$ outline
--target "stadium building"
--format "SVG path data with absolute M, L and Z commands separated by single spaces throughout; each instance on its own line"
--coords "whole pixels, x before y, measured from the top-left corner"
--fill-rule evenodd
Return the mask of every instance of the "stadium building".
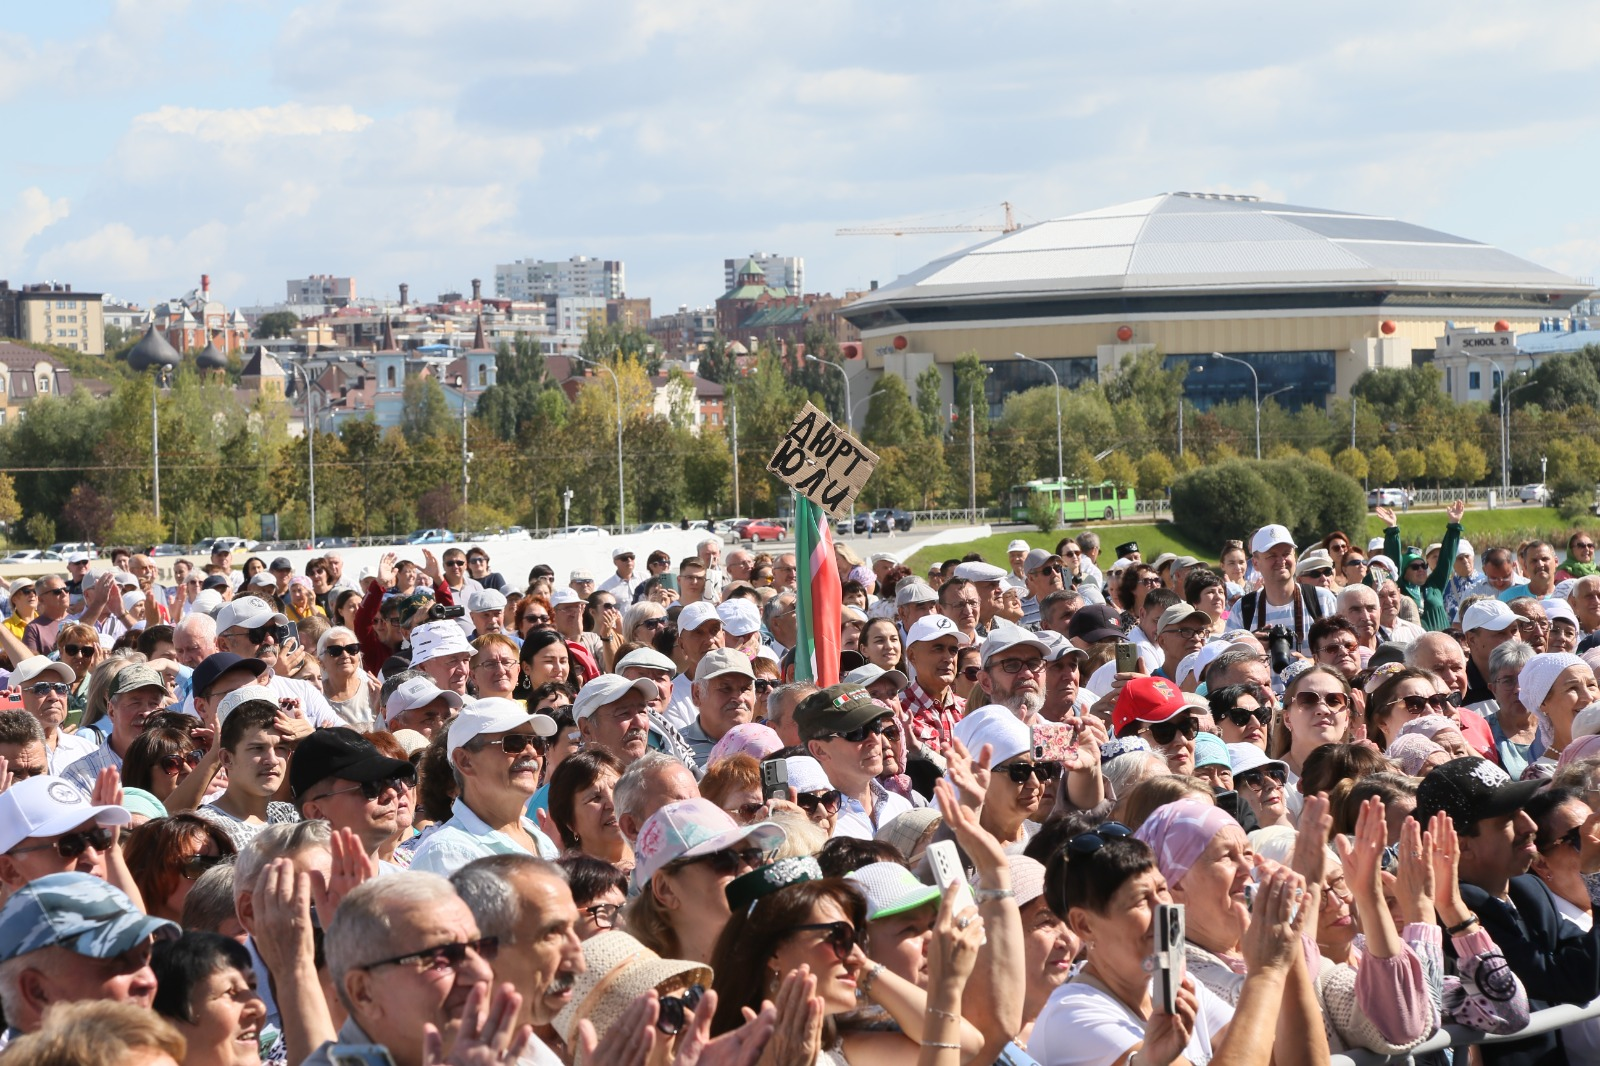
M 1257 197 L 1196 193 L 1170 193 L 1038 223 L 930 263 L 844 308 L 841 314 L 860 329 L 865 370 L 899 374 L 914 392 L 916 376 L 931 364 L 943 368 L 945 400 L 951 399 L 950 363 L 974 350 L 991 369 L 987 393 L 996 414 L 1008 394 L 1052 382 L 1047 369 L 1015 357 L 1017 351 L 1051 365 L 1065 387 L 1110 377 L 1126 355 L 1154 346 L 1170 364 L 1190 362 L 1186 392 L 1198 407 L 1251 395 L 1254 368 L 1262 395 L 1291 386 L 1278 402 L 1295 407 L 1345 394 L 1367 369 L 1408 366 L 1433 359 L 1446 331 L 1531 332 L 1588 296 L 1594 285 L 1536 265 L 1492 246 L 1394 219 L 1260 201 Z M 1246 361 L 1249 367 L 1211 357 L 1214 351 Z

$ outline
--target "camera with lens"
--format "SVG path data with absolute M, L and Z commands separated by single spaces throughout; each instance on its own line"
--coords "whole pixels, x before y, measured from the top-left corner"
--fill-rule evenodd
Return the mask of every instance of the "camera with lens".
M 1295 641 L 1293 633 L 1285 626 L 1280 624 L 1271 626 L 1268 631 L 1267 645 L 1271 660 L 1271 666 L 1274 673 L 1280 673 L 1288 666 Z
M 429 621 L 435 621 L 447 619 L 458 619 L 465 616 L 465 608 L 459 605 L 447 605 L 435 603 L 429 610 L 427 616 Z

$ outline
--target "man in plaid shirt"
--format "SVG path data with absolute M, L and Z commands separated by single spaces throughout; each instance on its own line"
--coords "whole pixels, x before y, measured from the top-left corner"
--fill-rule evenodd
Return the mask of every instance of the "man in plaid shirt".
M 937 754 L 950 743 L 954 725 L 965 713 L 965 701 L 955 696 L 952 687 L 957 674 L 958 651 L 961 645 L 960 633 L 954 621 L 945 615 L 929 614 L 916 622 L 907 633 L 905 653 L 916 679 L 902 692 L 902 702 L 909 719 L 911 739 L 916 744 Z

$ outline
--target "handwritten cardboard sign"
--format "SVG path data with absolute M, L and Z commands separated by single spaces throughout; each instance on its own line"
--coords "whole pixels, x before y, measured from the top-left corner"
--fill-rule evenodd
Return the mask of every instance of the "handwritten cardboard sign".
M 795 491 L 819 506 L 833 518 L 843 518 L 849 514 L 854 501 L 878 463 L 878 456 L 850 434 L 833 423 L 824 412 L 808 402 L 784 436 L 768 464 L 768 470 Z

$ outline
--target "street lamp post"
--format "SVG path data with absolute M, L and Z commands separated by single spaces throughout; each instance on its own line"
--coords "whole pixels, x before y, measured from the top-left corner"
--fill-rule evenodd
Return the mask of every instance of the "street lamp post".
M 467 378 L 462 375 L 455 375 L 454 382 L 460 394 L 461 410 L 461 460 L 462 522 L 464 526 L 468 525 L 469 487 L 470 478 L 469 465 L 472 455 L 468 450 L 468 423 L 469 413 L 467 395 Z
M 1254 384 L 1255 428 L 1256 457 L 1259 461 L 1262 457 L 1260 420 L 1261 416 L 1261 400 L 1259 377 L 1253 365 L 1244 360 L 1217 352 L 1212 352 L 1212 357 L 1235 363 L 1244 366 L 1250 371 Z
M 617 460 L 618 482 L 618 533 L 625 531 L 625 507 L 623 453 L 623 416 L 622 393 L 620 386 L 620 378 L 612 368 L 596 361 L 575 354 L 570 356 L 578 361 L 595 367 L 611 375 L 616 389 L 617 411 Z
M 843 377 L 845 390 L 846 424 L 847 431 L 853 433 L 852 418 L 853 406 L 851 402 L 851 393 L 849 377 L 848 373 L 841 364 L 822 359 L 810 353 L 805 353 L 805 359 L 820 365 L 829 366 L 841 373 Z
M 1484 356 L 1485 361 L 1489 362 L 1495 369 L 1497 376 L 1496 390 L 1500 399 L 1499 407 L 1501 458 L 1501 492 L 1503 497 L 1509 492 L 1508 456 L 1509 444 L 1507 422 L 1507 397 L 1505 391 L 1507 380 L 1503 368 L 1492 357 Z
M 170 377 L 170 368 L 158 366 L 153 377 L 152 402 L 152 482 L 154 518 L 160 520 L 159 451 L 158 400 L 161 389 L 167 387 Z
M 1063 435 L 1061 403 L 1061 388 L 1057 371 L 1048 363 L 1020 352 L 1014 352 L 1017 358 L 1041 366 L 1049 372 L 1055 385 L 1054 392 L 1056 423 L 1058 478 L 1058 504 L 1061 508 L 1064 516 L 1064 468 Z
M 311 406 L 311 393 L 312 387 L 309 370 L 302 365 L 291 361 L 289 365 L 291 371 L 295 376 L 303 381 L 303 392 L 305 412 L 304 421 L 308 447 L 308 493 L 309 541 L 311 549 L 315 550 L 316 522 L 316 505 L 314 445 L 316 429 Z

